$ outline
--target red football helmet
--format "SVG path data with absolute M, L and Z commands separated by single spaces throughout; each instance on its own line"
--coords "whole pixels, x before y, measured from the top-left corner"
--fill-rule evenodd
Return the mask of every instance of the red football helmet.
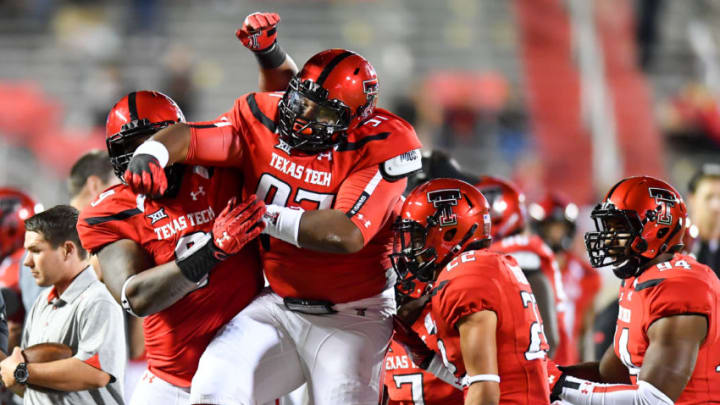
M 10 188 L 0 188 L 0 260 L 1 260 L 23 246 L 25 231 L 24 220 L 42 211 L 44 208 L 28 195 L 18 190 Z
M 522 231 L 526 225 L 527 211 L 525 201 L 525 195 L 518 188 L 508 181 L 496 177 L 488 176 L 482 176 L 479 181 L 475 185 L 482 193 L 488 201 L 490 206 L 490 213 L 492 220 L 492 238 L 498 240 Z
M 614 273 L 621 278 L 627 278 L 638 275 L 643 269 L 643 265 L 663 253 L 680 251 L 683 247 L 682 241 L 686 227 L 687 215 L 686 206 L 680 194 L 669 183 L 647 176 L 625 178 L 612 187 L 602 202 L 593 209 L 591 216 L 598 231 L 585 233 L 585 242 L 592 267 L 613 266 Z
M 422 282 L 427 282 L 433 280 L 437 269 L 442 267 L 459 253 L 463 251 L 472 243 L 481 242 L 481 247 L 489 247 L 491 222 L 487 200 L 474 186 L 460 180 L 447 178 L 432 180 L 421 185 L 411 192 L 403 204 L 400 215 L 393 226 L 395 236 L 394 251 L 390 258 L 401 281 L 407 281 L 409 272 Z
M 344 138 L 347 130 L 354 128 L 363 120 L 372 114 L 376 105 L 378 92 L 378 80 L 375 70 L 365 58 L 353 52 L 342 49 L 330 49 L 316 54 L 307 61 L 300 72 L 291 80 L 278 109 L 278 126 L 281 139 L 292 147 L 307 153 L 317 153 L 331 148 Z
M 528 210 L 535 230 L 552 249 L 555 252 L 564 251 L 570 249 L 576 230 L 576 222 L 579 211 L 577 205 L 571 202 L 564 196 L 559 193 L 549 193 L 540 201 L 535 203 L 531 203 Z M 562 236 L 557 235 L 551 231 L 550 225 L 554 223 L 559 223 L 565 226 Z
M 159 92 L 144 90 L 130 93 L 118 101 L 109 112 L 106 123 L 106 142 L 108 151 L 115 174 L 122 180 L 125 171 L 135 149 L 150 136 L 161 129 L 177 122 L 184 122 L 185 118 L 181 110 L 171 98 Z

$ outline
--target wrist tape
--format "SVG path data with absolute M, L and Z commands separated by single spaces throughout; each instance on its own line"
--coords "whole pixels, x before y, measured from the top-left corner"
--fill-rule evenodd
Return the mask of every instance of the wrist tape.
M 258 61 L 258 62 L 263 69 L 273 69 L 278 67 L 283 64 L 286 58 L 286 53 L 279 45 L 276 40 L 269 48 L 261 51 L 254 51 L 254 54 Z
M 199 285 L 203 284 L 207 275 L 216 265 L 224 260 L 228 256 L 213 245 L 211 234 L 206 234 L 201 241 L 198 242 L 183 255 L 176 258 L 176 262 L 182 273 L 185 277 Z

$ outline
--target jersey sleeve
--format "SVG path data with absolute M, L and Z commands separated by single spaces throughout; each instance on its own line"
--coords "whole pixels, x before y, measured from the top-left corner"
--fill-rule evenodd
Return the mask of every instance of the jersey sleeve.
M 376 109 L 376 113 L 361 124 L 344 143 L 340 144 L 337 150 L 341 152 L 357 151 L 360 155 L 357 167 L 378 166 L 381 170 L 383 175 L 389 180 L 394 180 L 405 177 L 409 174 L 422 169 L 422 157 L 420 152 L 421 144 L 413 127 L 401 118 L 383 109 Z
M 440 304 L 438 309 L 442 317 L 447 320 L 448 324 L 456 326 L 459 321 L 466 316 L 485 310 L 490 310 L 500 315 L 501 310 L 498 306 L 501 294 L 501 289 L 494 279 L 479 274 L 488 274 L 481 271 L 477 274 L 465 275 L 448 280 L 445 286 L 441 287 L 439 300 Z
M 241 104 L 245 98 L 239 98 L 232 109 L 214 121 L 189 123 L 191 138 L 185 163 L 197 165 L 237 167 L 241 165 L 244 148 L 242 141 L 242 135 L 247 132 L 247 126 L 241 114 Z
M 650 327 L 652 323 L 661 318 L 675 315 L 688 314 L 696 314 L 705 315 L 710 321 L 713 305 L 713 296 L 707 285 L 699 280 L 688 277 L 675 277 L 662 280 L 654 286 L 646 287 L 640 282 L 636 287 L 636 292 L 640 289 L 649 288 L 648 295 L 648 316 L 646 328 Z M 648 280 L 646 285 L 651 285 L 656 280 Z
M 536 253 L 528 250 L 526 251 L 517 251 L 509 253 L 517 262 L 521 269 L 526 273 L 540 271 L 542 267 L 541 261 L 541 257 Z
M 96 200 L 97 205 L 86 208 L 81 213 L 77 225 L 77 229 L 83 248 L 90 252 L 91 254 L 95 254 L 105 246 L 118 240 L 125 239 L 140 240 L 139 230 L 129 220 L 138 215 L 142 215 L 142 211 L 137 206 L 133 207 L 111 201 L 106 201 Z
M 401 196 L 405 188 L 407 181 L 403 179 L 399 181 L 389 181 L 384 178 L 378 167 L 370 167 L 353 172 L 341 185 L 337 197 L 337 202 L 334 208 L 345 212 L 350 219 L 361 231 L 366 245 L 379 230 L 393 212 L 393 208 Z

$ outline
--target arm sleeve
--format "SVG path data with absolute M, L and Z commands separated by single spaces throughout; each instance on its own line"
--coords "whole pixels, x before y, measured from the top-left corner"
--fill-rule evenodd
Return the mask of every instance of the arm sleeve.
M 334 208 L 346 212 L 346 214 L 362 233 L 366 244 L 373 238 L 392 213 L 395 205 L 399 200 L 406 185 L 406 179 L 392 182 L 385 180 L 377 166 L 373 166 L 353 172 L 341 185 L 337 197 L 337 201 Z
M 500 315 L 500 308 L 498 308 L 501 292 L 499 286 L 490 278 L 477 275 L 466 275 L 450 280 L 440 291 L 439 310 L 442 316 L 451 325 L 455 326 L 463 317 L 485 310 L 490 310 Z M 489 272 L 478 271 L 477 274 L 488 274 Z
M 190 123 L 191 139 L 185 163 L 189 164 L 230 167 L 237 167 L 241 165 L 243 152 L 242 135 L 248 130 L 240 112 L 240 98 L 232 109 L 214 121 Z
M 125 343 L 124 322 L 122 312 L 118 304 L 107 299 L 97 299 L 79 312 L 78 322 L 79 337 L 78 350 L 74 357 L 117 378 L 122 376 L 121 368 L 125 359 Z
M 638 381 L 638 385 L 608 384 L 601 384 L 569 376 L 568 375 L 562 383 L 562 390 L 560 398 L 573 404 L 586 405 L 673 405 L 673 401 L 662 392 L 651 384 L 644 381 Z
M 696 279 L 680 277 L 678 278 L 666 279 L 655 286 L 648 292 L 648 317 L 645 331 L 655 321 L 662 318 L 674 315 L 687 314 L 694 314 L 705 315 L 709 321 L 712 313 L 713 303 L 713 298 L 706 284 L 701 283 Z

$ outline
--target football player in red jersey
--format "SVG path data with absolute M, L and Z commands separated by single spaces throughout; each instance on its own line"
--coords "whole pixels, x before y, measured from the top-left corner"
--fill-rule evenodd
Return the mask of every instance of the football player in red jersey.
M 244 249 L 243 245 L 257 235 L 263 226 L 256 226 L 264 210 L 263 203 L 252 199 L 243 204 L 235 204 L 234 191 L 240 184 L 240 175 L 232 170 L 179 165 L 167 167 L 171 186 L 163 195 L 153 199 L 137 196 L 123 183 L 106 190 L 81 213 L 78 228 L 83 246 L 97 255 L 103 269 L 104 281 L 113 295 L 131 315 L 143 316 L 148 369 L 137 387 L 130 404 L 151 404 L 168 403 L 189 398 L 189 387 L 201 354 L 216 332 L 246 305 L 261 289 L 262 277 L 254 245 Z M 115 173 L 123 173 L 136 145 L 161 128 L 185 119 L 174 101 L 159 92 L 139 91 L 123 97 L 109 113 L 106 127 L 108 151 Z
M 385 390 L 384 397 L 386 405 L 413 405 L 420 404 L 431 405 L 435 404 L 441 405 L 463 404 L 462 386 L 456 381 L 446 381 L 423 369 L 414 362 L 412 354 L 408 352 L 403 344 L 393 339 L 385 358 L 385 371 L 384 380 Z M 399 307 L 404 308 L 404 304 L 420 299 L 428 291 L 429 283 L 425 282 L 420 282 L 414 274 L 407 272 L 404 279 L 396 284 L 396 300 Z M 410 327 L 422 340 L 424 345 L 438 351 L 436 335 L 432 333 L 432 321 L 429 304 L 425 304 L 420 314 Z
M 687 213 L 682 197 L 670 184 L 654 178 L 643 176 L 626 178 L 613 186 L 601 203 L 591 212 L 597 231 L 585 233 L 585 242 L 593 267 L 611 266 L 615 275 L 622 279 L 619 295 L 619 313 L 614 339 L 614 347 L 609 348 L 600 361 L 561 368 L 553 390 L 553 396 L 573 404 L 683 404 L 720 404 L 720 323 L 717 318 L 720 310 L 720 282 L 711 269 L 681 251 Z
M 341 49 L 330 49 L 312 56 L 283 93 L 251 93 L 238 98 L 233 109 L 214 122 L 171 125 L 137 149 L 124 178 L 137 192 L 154 195 L 166 189 L 164 166 L 177 162 L 241 167 L 244 177 L 243 194 L 256 194 L 267 203 L 265 234 L 269 236 L 261 253 L 263 268 L 271 288 L 243 310 L 206 350 L 192 384 L 193 403 L 239 402 L 244 403 L 266 402 L 308 382 L 311 400 L 317 404 L 378 404 L 382 362 L 392 330 L 390 315 L 395 309 L 388 255 L 392 238 L 391 223 L 406 183 L 404 177 L 420 168 L 420 143 L 411 125 L 388 111 L 375 107 L 379 83 L 372 65 L 359 54 Z M 260 377 L 273 375 L 273 385 Z
M 429 369 L 439 356 L 446 368 L 462 381 L 465 391 L 465 404 L 547 404 L 549 391 L 544 385 L 547 377 L 545 368 L 547 346 L 534 296 L 522 271 L 512 257 L 489 250 L 491 222 L 487 201 L 477 189 L 468 183 L 453 179 L 436 179 L 419 186 L 408 196 L 394 225 L 395 236 L 393 264 L 402 280 L 409 271 L 422 281 L 433 281 L 433 287 L 429 294 L 430 317 L 423 320 L 428 331 L 436 340 L 435 356 L 422 359 L 415 355 L 420 365 Z M 407 343 L 408 332 L 401 321 L 396 331 L 397 341 Z
M 537 301 L 545 327 L 545 331 L 550 348 L 549 356 L 559 364 L 567 364 L 573 350 L 569 343 L 569 333 L 566 328 L 564 311 L 567 299 L 563 288 L 561 275 L 552 250 L 544 243 L 540 237 L 530 232 L 527 221 L 527 212 L 524 194 L 511 183 L 498 177 L 482 176 L 475 185 L 489 201 L 491 218 L 493 222 L 493 250 L 512 255 L 518 262 L 531 285 Z
M 384 383 L 386 391 L 385 395 L 389 405 L 423 403 L 427 405 L 434 404 L 462 404 L 462 392 L 458 389 L 459 385 L 446 382 L 438 378 L 433 374 L 418 367 L 412 362 L 403 361 L 408 355 L 403 346 L 393 340 L 389 351 L 386 355 Z M 428 180 L 439 178 L 455 178 L 471 183 L 477 181 L 476 177 L 462 171 L 457 162 L 444 152 L 439 150 L 424 150 L 422 154 L 422 169 L 409 177 L 405 193 L 410 193 L 414 188 Z M 414 276 L 408 275 L 407 279 L 396 284 L 396 299 L 399 306 L 411 299 L 419 298 L 427 284 L 419 282 Z M 428 334 L 423 321 L 419 318 L 411 327 L 414 331 L 419 334 L 426 343 L 430 344 L 433 336 Z M 428 306 L 424 311 L 430 311 Z
M 559 193 L 548 193 L 542 200 L 529 206 L 529 213 L 535 230 L 553 251 L 562 275 L 563 286 L 568 299 L 565 308 L 565 327 L 569 334 L 570 357 L 564 361 L 568 364 L 574 364 L 582 360 L 595 358 L 592 352 L 592 330 L 594 319 L 594 300 L 601 287 L 601 276 L 583 259 L 577 256 L 572 250 L 572 246 L 576 233 L 576 221 L 578 214 L 578 207 Z
M 13 347 L 19 346 L 22 334 L 25 312 L 19 285 L 19 274 L 25 251 L 23 247 L 25 231 L 24 220 L 42 211 L 43 207 L 27 194 L 14 188 L 1 187 L 0 192 L 0 287 L 2 291 L 0 301 L 4 302 L 3 306 L 7 319 L 3 318 L 0 324 L 0 348 L 7 353 L 11 352 Z

